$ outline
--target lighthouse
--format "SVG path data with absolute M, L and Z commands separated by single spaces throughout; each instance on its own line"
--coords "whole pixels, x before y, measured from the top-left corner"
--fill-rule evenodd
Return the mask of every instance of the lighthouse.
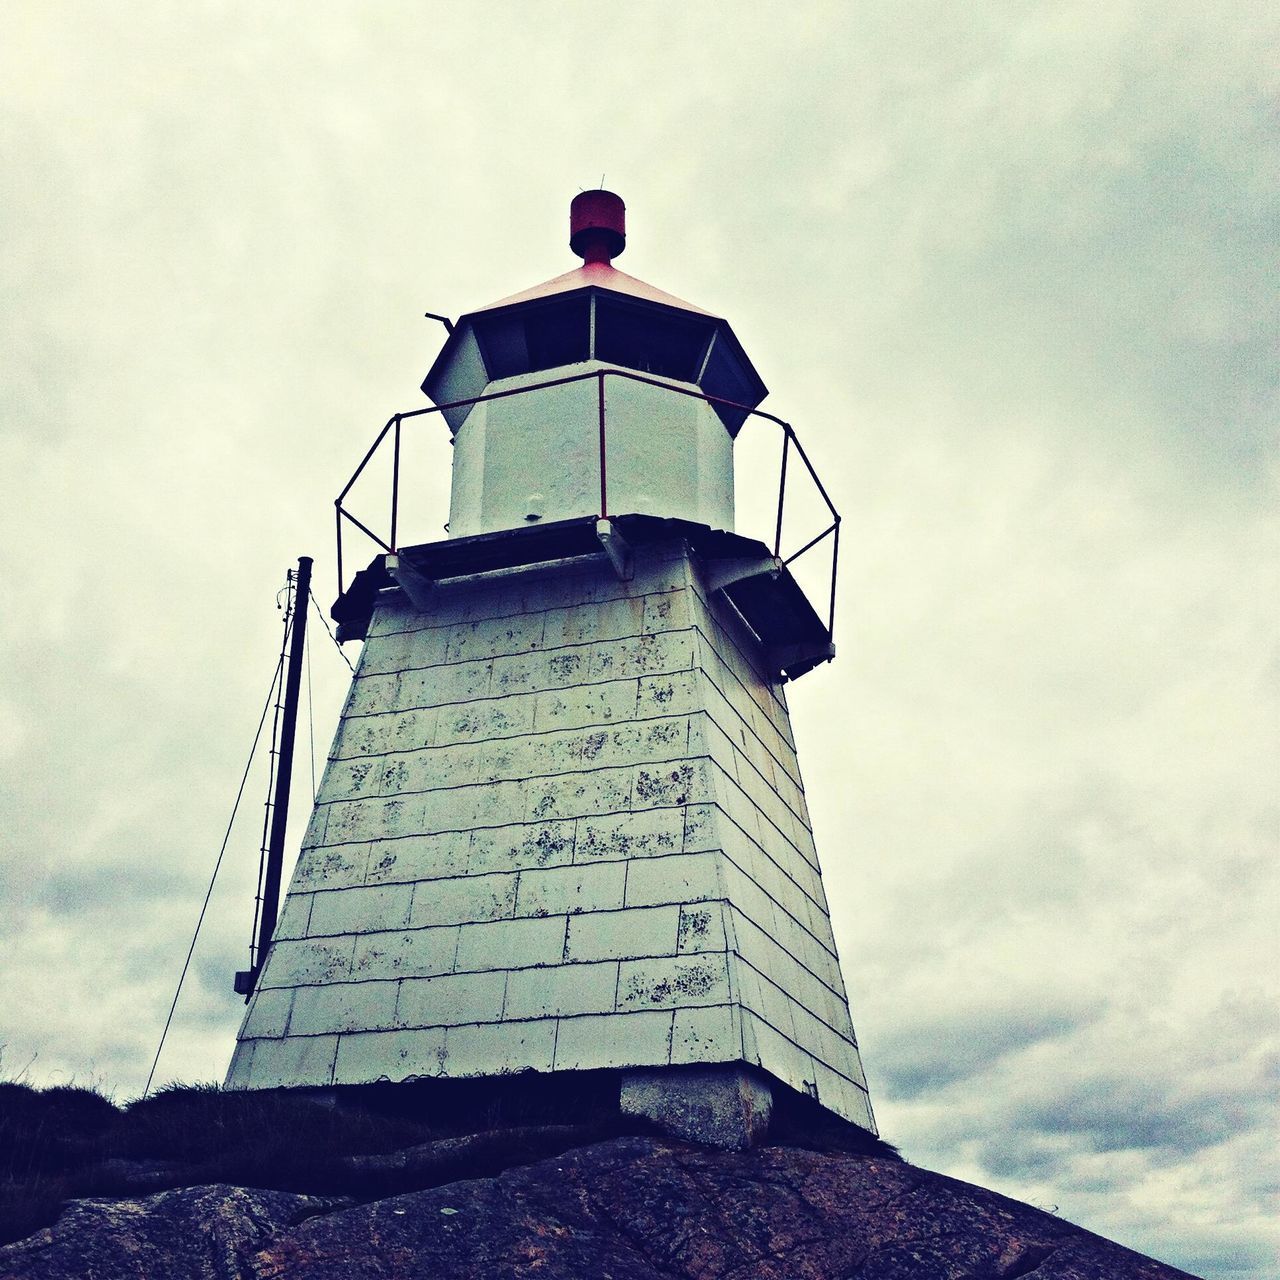
M 831 603 L 805 594 L 783 542 L 787 477 L 808 476 L 827 499 L 791 426 L 758 408 L 767 390 L 728 322 L 617 269 L 626 241 L 623 201 L 608 191 L 587 191 L 571 202 L 570 246 L 583 262 L 568 273 L 459 318 L 422 384 L 433 407 L 394 416 L 370 451 L 391 459 L 390 523 L 382 532 L 353 518 L 339 498 L 340 559 L 350 560 L 352 530 L 375 539 L 376 555 L 342 589 L 334 610 L 341 638 L 364 642 L 279 922 L 257 969 L 226 1082 L 229 1089 L 342 1087 L 406 1081 L 611 1081 L 621 1108 L 684 1136 L 724 1146 L 748 1146 L 767 1129 L 772 1108 L 798 1099 L 875 1132 L 834 941 L 785 697 L 787 685 L 833 657 Z M 427 542 L 398 512 L 415 478 L 401 472 L 401 440 L 408 430 L 447 433 L 453 444 L 447 537 Z M 775 431 L 782 450 L 777 513 L 768 512 L 766 537 L 735 530 L 734 441 L 754 429 Z M 831 597 L 839 520 L 832 509 L 830 526 L 800 552 L 832 555 Z

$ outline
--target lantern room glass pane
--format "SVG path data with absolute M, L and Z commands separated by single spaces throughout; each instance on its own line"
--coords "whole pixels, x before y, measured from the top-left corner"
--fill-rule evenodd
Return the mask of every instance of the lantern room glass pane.
M 495 380 L 586 361 L 589 355 L 590 322 L 588 298 L 579 297 L 478 317 L 474 321 L 476 335 L 490 380 Z
M 696 382 L 714 327 L 713 321 L 693 316 L 680 315 L 650 307 L 636 306 L 599 296 L 596 304 L 595 359 L 643 372 L 687 382 Z
M 717 341 L 709 356 L 701 383 L 702 389 L 706 394 L 740 404 L 755 405 L 761 397 L 760 390 L 748 376 L 728 343 L 724 341 Z M 715 403 L 713 407 L 732 435 L 736 435 L 746 418 L 746 411 Z

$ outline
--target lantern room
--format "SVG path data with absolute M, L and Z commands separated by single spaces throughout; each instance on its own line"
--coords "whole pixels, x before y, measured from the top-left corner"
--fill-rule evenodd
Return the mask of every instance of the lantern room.
M 449 537 L 464 537 L 608 512 L 676 518 L 730 532 L 734 526 L 733 441 L 748 413 L 764 398 L 767 390 L 726 321 L 640 281 L 611 265 L 625 245 L 624 203 L 610 191 L 580 192 L 571 205 L 571 247 L 585 262 L 573 271 L 461 317 L 422 385 L 452 430 L 454 449 Z

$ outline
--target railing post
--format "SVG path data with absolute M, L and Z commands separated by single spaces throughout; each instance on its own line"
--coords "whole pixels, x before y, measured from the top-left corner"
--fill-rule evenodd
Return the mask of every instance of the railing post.
M 780 471 L 780 479 L 775 536 L 774 553 L 775 557 L 780 555 L 788 455 L 791 436 L 791 430 L 788 425 L 784 430 L 784 441 Z
M 834 625 L 836 601 L 837 580 L 840 528 L 840 519 L 837 514 L 836 518 L 833 539 L 833 553 L 831 580 L 828 631 L 829 635 L 834 639 Z
M 606 414 L 605 379 L 605 371 L 598 372 L 598 415 L 599 449 L 600 509 L 600 519 L 608 517 L 607 500 L 606 432 L 605 418 Z
M 345 588 L 343 564 L 341 501 L 335 498 L 335 521 L 338 592 L 340 598 L 345 592 Z
M 390 543 L 393 551 L 398 549 L 397 533 L 398 513 L 398 500 L 400 473 L 401 433 L 401 416 L 397 414 L 394 419 L 392 496 L 391 503 L 390 534 Z

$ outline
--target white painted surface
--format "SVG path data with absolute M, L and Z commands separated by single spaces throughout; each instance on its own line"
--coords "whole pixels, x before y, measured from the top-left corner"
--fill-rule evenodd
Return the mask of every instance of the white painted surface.
M 454 443 L 449 536 L 458 537 L 601 513 L 599 383 L 590 378 L 475 405 L 458 427 Z M 734 525 L 732 438 L 707 403 L 677 391 L 614 375 L 605 379 L 605 502 L 609 514 L 647 514 L 684 519 L 729 531 Z M 536 386 L 549 380 L 548 371 L 490 382 L 485 394 Z M 608 367 L 592 360 L 553 371 L 557 377 Z M 696 391 L 692 384 L 669 382 L 670 387 Z
M 622 583 L 602 564 L 538 570 L 443 589 L 430 617 L 390 594 L 375 616 L 273 946 L 245 1022 L 227 1082 L 233 1088 L 514 1072 L 746 1061 L 863 1125 L 870 1116 L 781 689 L 763 678 L 741 624 L 709 602 L 695 566 L 678 546 L 641 559 L 634 582 Z

